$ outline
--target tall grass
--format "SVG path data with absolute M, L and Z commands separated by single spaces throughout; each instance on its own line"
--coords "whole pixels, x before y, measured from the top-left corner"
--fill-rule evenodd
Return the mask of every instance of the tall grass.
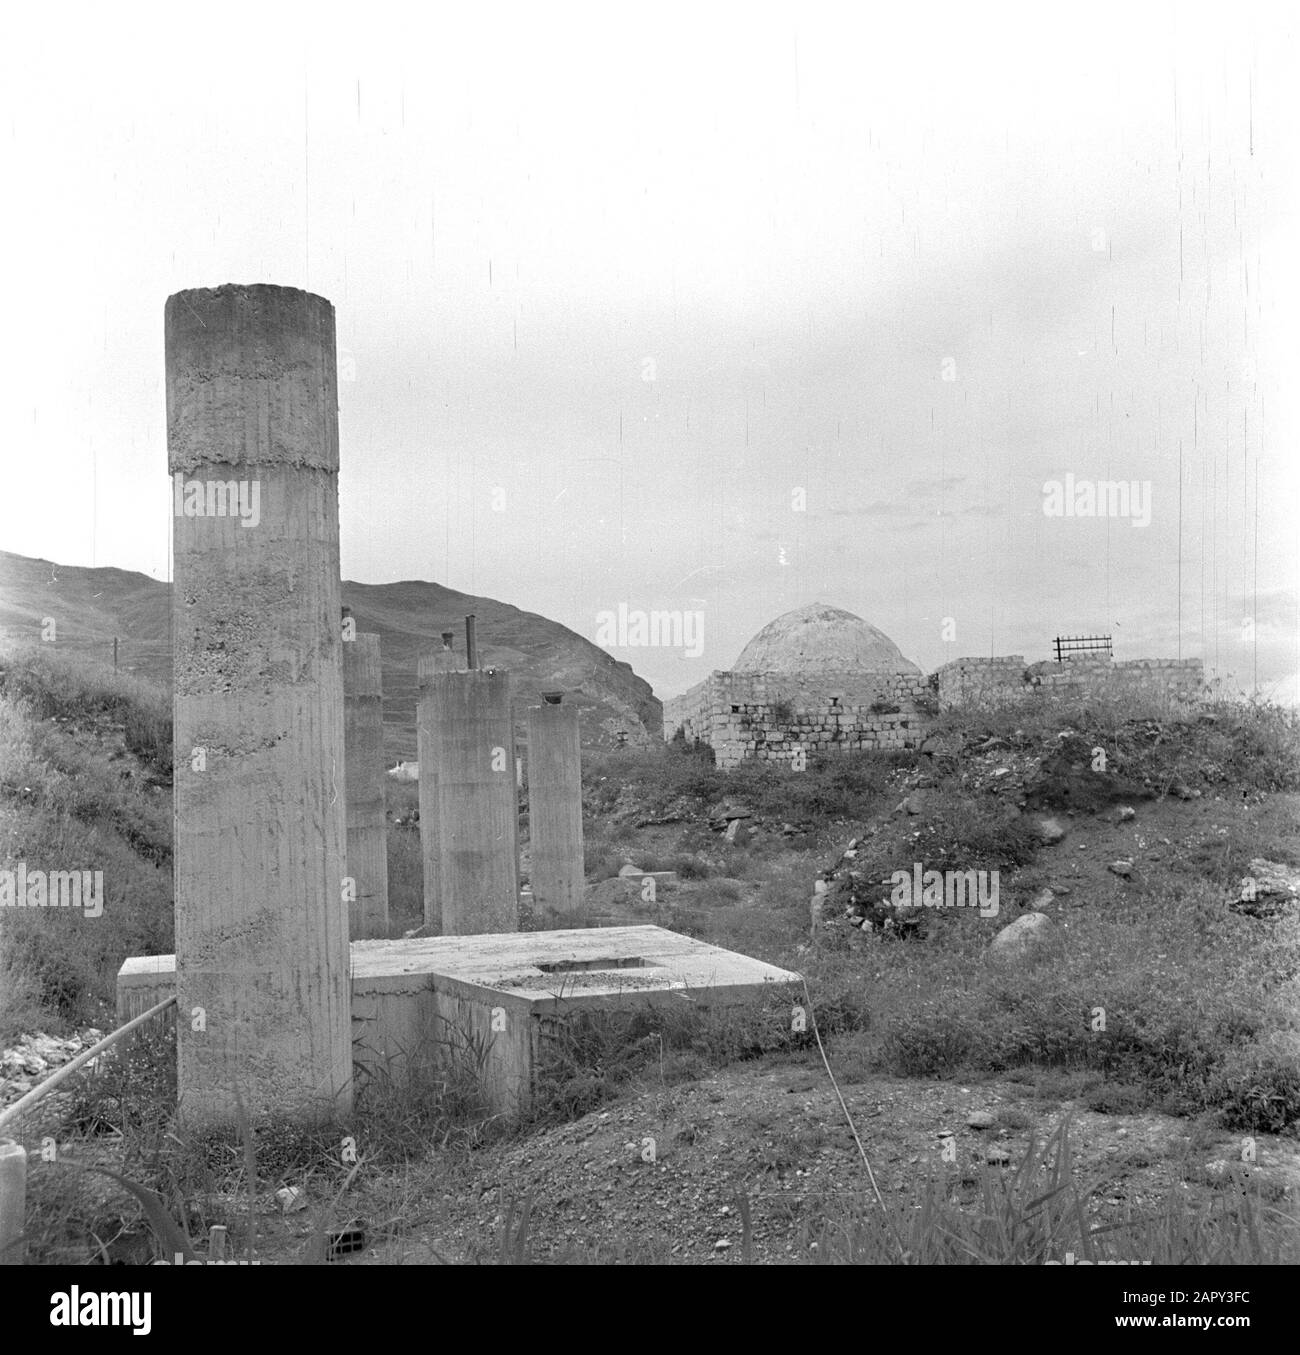
M 113 1007 L 115 974 L 127 955 L 172 950 L 171 798 L 167 785 L 171 760 L 170 705 L 165 695 L 137 680 L 35 646 L 6 651 L 0 662 L 0 792 L 6 808 L 3 866 L 24 862 L 29 869 L 102 871 L 104 914 L 94 918 L 65 909 L 5 908 L 0 919 L 0 954 L 28 998 L 8 1003 L 9 1035 L 18 1020 L 51 1028 L 106 1021 Z

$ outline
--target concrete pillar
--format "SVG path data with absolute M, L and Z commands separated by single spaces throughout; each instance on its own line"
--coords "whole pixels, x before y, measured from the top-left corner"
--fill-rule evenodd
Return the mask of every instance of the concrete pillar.
M 489 669 L 432 674 L 427 695 L 437 778 L 442 927 L 443 935 L 519 931 L 518 805 L 514 774 L 514 744 L 510 675 L 503 670 Z
M 539 919 L 568 918 L 581 908 L 585 891 L 585 880 L 581 788 L 581 761 L 578 707 L 561 705 L 547 694 L 545 704 L 527 710 L 531 863 L 531 885 Z
M 434 675 L 454 671 L 457 662 L 451 643 L 451 633 L 443 633 L 441 649 L 417 659 L 417 756 L 419 764 L 418 799 L 423 879 L 424 929 L 427 935 L 444 935 L 441 869 L 437 739 L 430 687 Z
M 241 1100 L 250 1117 L 271 1113 L 325 1121 L 350 1110 L 352 1094 L 348 919 L 342 891 L 346 837 L 339 558 L 337 384 L 334 311 L 328 300 L 290 287 L 229 285 L 176 293 L 165 307 L 167 435 L 174 503 L 174 858 L 179 1104 L 188 1122 L 235 1125 Z
M 353 898 L 349 905 L 349 932 L 352 939 L 388 936 L 388 891 L 385 774 L 380 636 L 373 634 L 356 634 L 354 640 L 343 642 L 347 844 L 347 876 L 353 881 Z

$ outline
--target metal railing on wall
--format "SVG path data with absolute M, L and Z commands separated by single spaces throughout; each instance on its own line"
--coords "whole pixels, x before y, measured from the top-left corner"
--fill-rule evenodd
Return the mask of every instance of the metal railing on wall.
M 1103 653 L 1112 657 L 1112 636 L 1078 636 L 1076 637 L 1058 637 L 1054 640 L 1056 660 L 1059 664 L 1066 655 L 1080 653 Z
M 68 1062 L 0 1113 L 0 1264 L 21 1264 L 23 1259 L 26 1204 L 26 1176 L 27 1154 L 22 1144 L 4 1138 L 4 1131 L 64 1082 L 130 1033 L 174 1007 L 177 999 L 171 995 L 115 1030 Z

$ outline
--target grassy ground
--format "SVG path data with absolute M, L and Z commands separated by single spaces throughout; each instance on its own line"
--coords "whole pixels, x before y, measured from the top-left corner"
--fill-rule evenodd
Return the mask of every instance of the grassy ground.
M 115 972 L 127 955 L 172 950 L 171 705 L 161 694 L 137 680 L 62 657 L 50 648 L 7 649 L 0 657 L 0 852 L 5 868 L 24 861 L 30 868 L 103 871 L 104 915 L 92 919 L 72 910 L 4 909 L 2 961 L 11 978 L 0 990 L 0 1038 L 31 1025 L 55 1031 L 105 1020 L 113 1008 Z
M 70 1163 L 106 1165 L 147 1189 L 196 1237 L 217 1222 L 269 1261 L 324 1247 L 328 1227 L 364 1212 L 372 1259 L 1031 1261 L 1092 1246 L 1150 1259 L 1297 1260 L 1296 1187 L 1300 1116 L 1300 937 L 1295 916 L 1248 918 L 1225 906 L 1253 857 L 1300 865 L 1300 740 L 1294 715 L 1268 707 L 1218 705 L 1187 721 L 1153 709 L 1025 704 L 944 716 L 943 732 L 963 742 L 961 755 L 854 755 L 793 772 L 756 764 L 725 773 L 686 750 L 589 758 L 583 772 L 590 920 L 652 921 L 802 972 L 826 1055 L 881 1179 L 875 1194 L 810 1030 L 793 1030 L 788 1008 L 573 1027 L 526 1125 L 501 1125 L 482 1105 L 471 1068 L 432 1069 L 415 1087 L 369 1082 L 349 1123 L 311 1132 L 280 1123 L 196 1142 L 171 1121 L 175 1054 L 165 1032 L 138 1044 L 22 1128 L 31 1149 L 51 1137 L 57 1158 L 32 1170 L 32 1259 L 148 1257 L 147 1203 Z M 0 816 L 6 860 L 105 870 L 106 914 L 95 921 L 53 912 L 0 918 L 0 1035 L 110 1021 L 113 976 L 125 955 L 171 950 L 169 719 L 156 693 L 35 650 L 0 658 Z M 911 864 L 1000 871 L 1000 916 L 934 912 L 911 938 L 829 926 L 810 941 L 808 902 L 813 883 L 856 837 L 864 876 Z M 1046 886 L 1056 889 L 1053 941 L 1029 964 L 990 966 L 985 947 Z M 389 838 L 392 935 L 421 923 L 419 830 L 394 827 Z M 614 879 L 625 862 L 679 873 L 651 906 Z M 734 844 L 710 826 L 710 811 L 729 799 L 752 813 Z M 1031 830 L 1034 810 L 1056 814 L 1069 831 L 1060 846 L 1040 848 Z M 1107 750 L 1106 778 L 1080 778 L 1071 749 Z M 960 1123 L 971 1096 L 996 1107 L 993 1126 L 973 1131 Z M 312 1208 L 282 1213 L 273 1191 L 295 1186 Z M 389 810 L 404 818 L 415 805 L 414 787 L 392 787 Z M 916 787 L 925 793 L 918 813 L 896 811 Z M 1107 870 L 1117 855 L 1135 861 L 1128 879 Z M 1111 811 L 1121 799 L 1137 812 L 1121 823 Z M 935 1147 L 950 1128 L 956 1158 Z M 985 1162 L 1001 1144 L 1012 1166 Z

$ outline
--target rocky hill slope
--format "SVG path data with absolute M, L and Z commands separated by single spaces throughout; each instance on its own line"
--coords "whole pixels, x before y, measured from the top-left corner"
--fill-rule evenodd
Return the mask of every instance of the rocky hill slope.
M 559 623 L 493 599 L 464 594 L 430 582 L 406 581 L 377 585 L 343 581 L 343 602 L 351 607 L 359 632 L 380 634 L 385 686 L 385 742 L 387 755 L 393 759 L 416 758 L 415 715 L 417 656 L 438 647 L 442 631 L 455 631 L 457 652 L 464 655 L 464 616 L 476 614 L 481 665 L 507 668 L 515 677 L 518 709 L 537 703 L 541 690 L 561 690 L 579 707 L 585 747 L 614 747 L 623 732 L 632 745 L 662 738 L 662 706 L 646 682 L 594 644 Z M 79 568 L 0 551 L 0 635 L 38 640 L 46 617 L 56 622 L 55 641 L 65 651 L 112 662 L 115 636 L 121 668 L 167 687 L 171 684 L 170 585 L 138 573 L 110 568 Z

